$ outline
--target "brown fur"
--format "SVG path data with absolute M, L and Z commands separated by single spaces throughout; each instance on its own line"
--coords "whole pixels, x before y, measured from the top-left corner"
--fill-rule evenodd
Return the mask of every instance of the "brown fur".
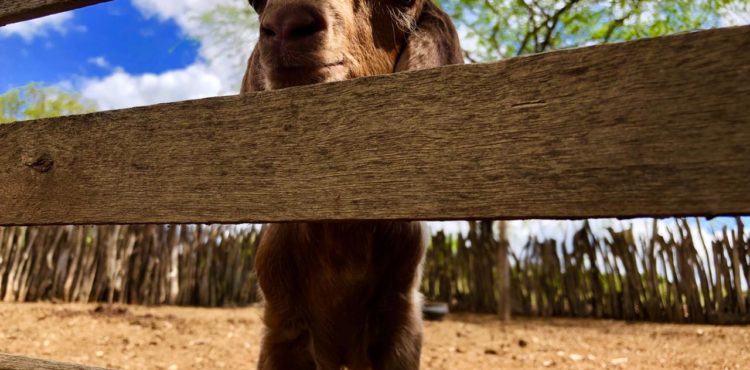
M 341 223 L 288 223 L 268 225 L 264 232 L 256 260 L 256 270 L 265 302 L 264 321 L 266 328 L 258 366 L 259 370 L 365 370 L 418 370 L 422 339 L 422 323 L 417 288 L 420 279 L 425 240 L 423 226 L 417 222 L 370 221 Z M 259 91 L 462 63 L 462 54 L 456 31 L 449 17 L 428 0 L 417 0 L 413 4 L 397 6 L 398 0 L 255 0 L 264 32 L 250 58 L 242 87 L 243 92 Z M 298 39 L 280 37 L 284 24 L 294 18 L 303 24 L 318 16 L 322 17 L 321 30 Z

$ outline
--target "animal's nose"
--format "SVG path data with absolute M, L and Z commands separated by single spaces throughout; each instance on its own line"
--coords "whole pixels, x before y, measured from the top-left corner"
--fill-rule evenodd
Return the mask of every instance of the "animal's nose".
M 319 11 L 311 7 L 305 6 L 288 6 L 282 8 L 266 17 L 262 22 L 261 27 L 262 34 L 267 37 L 271 37 L 276 41 L 300 41 L 320 33 L 326 29 L 327 25 L 324 17 Z

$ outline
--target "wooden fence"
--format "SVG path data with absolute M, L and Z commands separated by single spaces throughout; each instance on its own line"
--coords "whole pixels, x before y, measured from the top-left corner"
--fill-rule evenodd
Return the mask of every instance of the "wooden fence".
M 99 302 L 156 305 L 162 304 L 204 306 L 239 306 L 258 301 L 254 269 L 254 258 L 258 242 L 259 230 L 251 228 L 240 229 L 228 226 L 170 225 L 118 225 L 91 227 L 82 226 L 38 227 L 18 227 L 0 228 L 0 301 L 11 302 L 50 301 L 73 302 Z
M 750 110 L 750 26 L 534 55 L 491 64 L 458 66 L 236 96 L 214 98 L 0 126 L 0 225 L 136 223 L 233 223 L 313 220 L 566 218 L 738 214 L 750 211 L 750 154 Z
M 702 231 L 696 218 L 691 229 L 686 218 L 661 222 L 674 225 L 670 232 L 655 233 L 659 221 L 653 220 L 653 238 L 640 241 L 631 229 L 594 233 L 586 223 L 569 242 L 531 238 L 523 248 L 510 249 L 510 295 L 514 314 L 530 316 L 566 316 L 678 322 L 739 324 L 750 323 L 750 297 L 746 294 L 750 280 L 750 241 L 743 237 L 745 230 L 742 219 L 736 218 L 737 230 L 719 230 L 719 235 L 707 244 L 693 242 L 709 235 L 692 235 Z M 213 225 L 124 225 L 120 226 L 53 226 L 0 228 L 0 300 L 14 302 L 40 301 L 129 303 L 150 305 L 241 306 L 258 301 L 253 262 L 260 236 L 257 228 Z M 450 303 L 454 311 L 496 312 L 498 285 L 502 280 L 498 275 L 497 252 L 501 239 L 490 223 L 474 222 L 467 235 L 435 233 L 427 253 L 422 290 L 428 299 Z
M 0 225 L 275 222 L 280 221 L 398 219 L 561 218 L 736 214 L 750 213 L 750 109 L 750 27 L 739 27 L 529 56 L 486 65 L 457 66 L 232 97 L 216 98 L 0 126 Z M 0 25 L 96 2 L 67 0 L 5 0 L 0 7 Z
M 724 324 L 750 324 L 750 299 L 747 295 L 747 288 L 750 283 L 750 241 L 744 237 L 744 226 L 741 219 L 737 218 L 738 227 L 735 231 L 719 230 L 721 234 L 709 244 L 695 244 L 694 240 L 704 240 L 704 235 L 692 235 L 701 226 L 690 228 L 687 218 L 668 221 L 676 226 L 667 234 L 657 232 L 657 220 L 653 221 L 652 239 L 638 240 L 632 229 L 617 231 L 611 229 L 603 236 L 593 233 L 587 222 L 569 242 L 531 238 L 521 250 L 511 251 L 511 299 L 514 313 L 529 316 L 559 316 L 608 318 L 615 319 Z M 496 252 L 499 241 L 492 231 L 475 224 L 468 235 L 447 235 L 441 232 L 433 237 L 424 268 L 423 291 L 428 298 L 452 303 L 456 309 L 495 313 L 497 285 Z
M 113 0 L 3 0 L 0 4 L 0 26 L 4 26 L 8 24 L 15 23 L 42 17 L 53 14 L 71 10 L 99 3 L 108 2 Z

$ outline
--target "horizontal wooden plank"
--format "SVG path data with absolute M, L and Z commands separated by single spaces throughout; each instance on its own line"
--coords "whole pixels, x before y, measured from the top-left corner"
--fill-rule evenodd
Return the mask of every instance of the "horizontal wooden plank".
M 26 357 L 9 355 L 0 353 L 0 370 L 27 370 L 31 369 L 38 370 L 106 370 L 104 369 L 72 364 L 55 362 L 36 359 Z
M 238 96 L 224 97 L 0 126 L 0 225 L 20 224 L 301 221 L 306 220 L 625 217 L 642 216 L 741 214 L 750 210 L 750 26 L 529 56 L 491 64 L 458 66 Z
M 46 16 L 100 3 L 107 2 L 113 0 L 2 0 L 0 3 L 0 26 L 4 26 L 8 24 L 25 21 Z

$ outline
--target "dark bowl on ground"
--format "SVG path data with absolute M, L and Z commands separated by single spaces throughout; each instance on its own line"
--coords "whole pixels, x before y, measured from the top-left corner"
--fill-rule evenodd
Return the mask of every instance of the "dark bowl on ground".
M 430 321 L 439 321 L 443 319 L 449 312 L 449 307 L 447 303 L 437 302 L 425 302 L 422 307 L 423 319 Z

